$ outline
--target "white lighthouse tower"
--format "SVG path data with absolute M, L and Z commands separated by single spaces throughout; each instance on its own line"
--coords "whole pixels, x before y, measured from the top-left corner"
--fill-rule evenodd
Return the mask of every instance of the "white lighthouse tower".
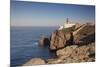
M 69 18 L 67 18 L 66 21 L 63 26 L 60 26 L 59 30 L 62 30 L 64 28 L 69 28 L 75 25 L 75 24 L 70 23 Z

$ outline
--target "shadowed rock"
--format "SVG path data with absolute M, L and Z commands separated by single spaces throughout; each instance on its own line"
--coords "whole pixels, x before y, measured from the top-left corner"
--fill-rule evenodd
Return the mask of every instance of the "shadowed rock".
M 39 40 L 39 45 L 42 47 L 46 46 L 50 44 L 50 42 L 49 38 L 47 38 L 43 35 L 42 34 Z
M 80 45 L 84 44 L 87 44 L 93 42 L 95 42 L 95 25 L 84 24 L 81 28 L 73 32 L 74 34 L 74 40 L 76 44 L 82 44 Z

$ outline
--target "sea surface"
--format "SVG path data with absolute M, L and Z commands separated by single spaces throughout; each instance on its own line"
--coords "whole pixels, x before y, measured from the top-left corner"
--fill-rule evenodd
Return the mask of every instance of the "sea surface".
M 48 48 L 49 48 L 48 46 L 43 48 L 39 47 L 39 46 L 38 42 L 41 34 L 43 34 L 47 37 L 49 38 L 52 32 L 56 30 L 58 28 L 56 27 L 11 27 L 10 32 L 10 42 L 11 46 L 10 49 L 11 53 L 10 51 L 11 55 L 10 53 L 11 58 L 10 63 L 11 61 L 11 66 L 19 66 L 25 63 L 31 59 L 34 58 L 41 58 L 45 60 L 51 58 L 53 58 L 55 54 L 51 52 L 50 52 Z

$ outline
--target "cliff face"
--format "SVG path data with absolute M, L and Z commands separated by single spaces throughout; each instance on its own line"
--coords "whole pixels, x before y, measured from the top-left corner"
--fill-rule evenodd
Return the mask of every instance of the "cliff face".
M 56 50 L 64 47 L 65 46 L 75 44 L 84 43 L 89 42 L 89 41 L 91 38 L 92 37 L 92 41 L 96 40 L 95 39 L 95 26 L 93 25 L 88 24 L 84 24 L 79 26 L 77 25 L 74 27 L 66 29 L 58 30 L 57 30 L 51 34 L 50 47 L 51 50 Z M 90 39 L 86 37 L 88 37 L 90 36 L 90 38 Z M 92 36 L 89 35 L 94 35 Z M 87 38 L 86 40 L 84 39 Z M 71 33 L 72 31 L 72 35 Z
M 70 28 L 68 32 L 68 29 L 65 29 L 60 31 L 59 30 L 55 32 L 52 33 L 50 44 L 51 48 L 50 46 L 51 50 L 56 50 L 54 49 L 58 50 L 56 52 L 57 58 L 52 59 L 48 59 L 47 64 L 51 64 L 66 63 L 72 63 L 87 62 L 91 62 L 95 61 L 95 25 L 87 24 L 83 24 L 85 25 L 77 26 L 77 29 L 76 26 L 74 30 L 73 28 L 73 36 L 74 40 L 72 41 L 75 43 L 71 44 L 71 34 L 69 33 L 70 31 Z M 67 32 L 65 31 L 67 30 Z
M 66 45 L 66 41 L 69 40 L 70 36 L 69 34 L 63 32 L 63 31 L 58 30 L 54 32 L 53 32 L 51 36 L 50 47 L 51 50 L 55 50 L 63 47 Z
M 74 44 L 70 41 L 73 41 L 73 34 L 72 30 L 73 32 L 75 27 L 71 27 L 73 28 L 65 28 L 61 30 L 57 30 L 51 34 L 50 47 L 51 50 L 56 50 L 64 47 L 69 44 L 73 45 L 71 44 Z
M 67 29 L 57 30 L 53 32 L 52 33 L 50 39 L 46 38 L 42 35 L 39 42 L 40 42 L 40 45 L 43 46 L 46 44 L 48 44 L 49 45 L 51 50 L 57 50 L 56 53 L 57 57 L 55 58 L 50 59 L 46 60 L 46 62 L 43 60 L 39 58 L 40 59 L 34 59 L 34 58 L 28 62 L 23 65 L 27 65 L 42 64 L 51 64 L 66 63 L 72 63 L 87 62 L 91 62 L 95 61 L 95 25 L 85 24 L 83 25 L 77 25 L 74 27 Z

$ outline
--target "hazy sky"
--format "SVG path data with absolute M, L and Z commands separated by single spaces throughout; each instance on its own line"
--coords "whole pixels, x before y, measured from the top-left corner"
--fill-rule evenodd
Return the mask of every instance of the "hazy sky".
M 56 4 L 44 3 L 32 2 L 16 1 L 11 1 L 11 26 L 50 26 L 61 25 L 65 22 L 67 17 L 70 18 L 71 23 L 72 22 L 79 22 L 83 23 L 88 22 L 95 22 L 95 8 L 96 7 L 92 6 L 87 5 L 89 6 L 83 5 L 85 6 L 80 5 L 64 4 Z

